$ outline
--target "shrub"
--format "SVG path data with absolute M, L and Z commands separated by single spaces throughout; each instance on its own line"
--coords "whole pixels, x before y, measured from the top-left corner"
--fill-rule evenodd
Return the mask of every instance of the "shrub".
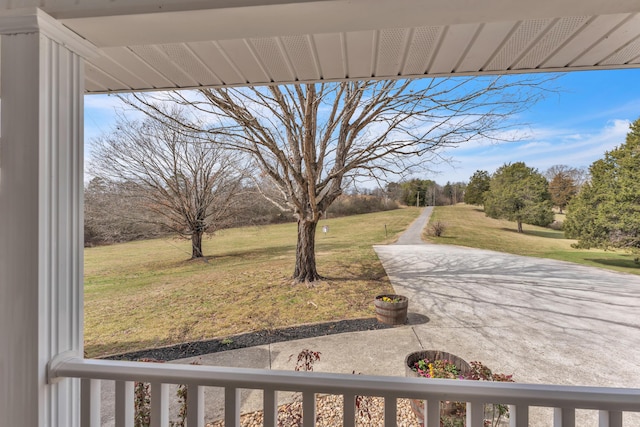
M 436 221 L 436 222 L 430 225 L 430 234 L 436 237 L 441 237 L 444 233 L 446 226 L 443 222 L 439 221 Z

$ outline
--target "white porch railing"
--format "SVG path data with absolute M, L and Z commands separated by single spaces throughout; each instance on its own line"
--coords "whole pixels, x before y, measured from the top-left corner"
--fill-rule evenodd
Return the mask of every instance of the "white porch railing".
M 575 409 L 599 410 L 599 427 L 622 427 L 622 412 L 640 412 L 640 389 L 631 389 L 527 384 L 395 377 L 295 372 L 185 365 L 85 359 L 74 357 L 58 357 L 49 366 L 49 378 L 51 382 L 63 378 L 82 378 L 81 426 L 86 427 L 100 426 L 100 380 L 113 380 L 116 384 L 116 398 L 115 413 L 116 427 L 133 427 L 134 381 L 151 382 L 151 426 L 156 427 L 168 427 L 169 384 L 188 384 L 187 421 L 189 427 L 204 427 L 204 387 L 223 387 L 225 391 L 225 427 L 240 426 L 240 389 L 263 390 L 264 427 L 277 426 L 277 391 L 301 392 L 303 397 L 303 422 L 305 426 L 315 426 L 315 395 L 319 393 L 344 396 L 344 421 L 344 427 L 355 427 L 355 399 L 356 395 L 377 396 L 384 398 L 385 427 L 395 427 L 397 423 L 397 398 L 426 399 L 427 425 L 439 427 L 439 401 L 467 401 L 467 427 L 483 427 L 483 404 L 488 403 L 510 404 L 510 426 L 529 426 L 529 408 L 533 406 L 554 408 L 554 427 L 575 427 Z

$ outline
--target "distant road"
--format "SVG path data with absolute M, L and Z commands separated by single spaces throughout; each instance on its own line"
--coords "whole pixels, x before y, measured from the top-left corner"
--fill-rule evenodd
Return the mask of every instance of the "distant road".
M 425 244 L 421 237 L 423 229 L 425 228 L 427 224 L 433 209 L 432 205 L 424 208 L 421 214 L 398 239 L 394 244 L 399 245 L 406 245 Z

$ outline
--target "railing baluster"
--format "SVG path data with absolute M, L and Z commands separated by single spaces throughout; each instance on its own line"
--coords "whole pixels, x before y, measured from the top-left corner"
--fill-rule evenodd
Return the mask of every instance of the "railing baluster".
M 315 393 L 306 391 L 303 394 L 303 427 L 315 427 L 316 409 L 316 402 Z
M 396 427 L 397 423 L 397 398 L 389 396 L 384 396 L 384 427 Z
M 529 407 L 525 405 L 509 405 L 509 421 L 510 427 L 529 426 Z
M 236 369 L 207 366 L 199 367 L 84 359 L 65 356 L 49 363 L 48 381 L 54 383 L 64 378 L 79 378 L 82 386 L 82 393 L 77 397 L 81 406 L 80 422 L 81 427 L 95 427 L 100 424 L 100 382 L 106 380 L 115 382 L 115 427 L 130 427 L 134 425 L 134 379 L 153 379 L 151 386 L 151 419 L 153 427 L 167 427 L 167 384 L 187 384 L 187 421 L 190 427 L 204 427 L 204 387 L 220 387 L 225 389 L 226 403 L 225 421 L 228 427 L 237 427 L 241 402 L 239 391 L 244 386 L 264 391 L 265 427 L 277 427 L 277 390 L 302 392 L 303 420 L 305 427 L 314 427 L 316 423 L 316 393 L 328 393 L 344 396 L 345 427 L 357 426 L 355 398 L 360 392 L 384 397 L 385 423 L 390 427 L 396 424 L 398 397 L 411 396 L 413 402 L 421 402 L 422 411 L 426 417 L 426 425 L 432 427 L 440 425 L 440 399 L 467 402 L 468 426 L 482 427 L 484 415 L 483 401 L 511 402 L 510 427 L 528 426 L 530 407 L 554 407 L 553 426 L 558 427 L 576 427 L 576 409 L 599 410 L 599 427 L 622 427 L 624 413 L 640 413 L 640 389 L 613 389 L 602 387 L 563 386 L 549 385 L 468 383 L 464 381 L 419 381 L 403 378 L 310 373 L 303 377 L 298 373 Z M 428 397 L 426 403 L 414 397 Z
M 554 427 L 575 427 L 575 408 L 554 408 Z
M 225 427 L 240 427 L 240 405 L 241 401 L 240 396 L 240 389 L 229 387 L 225 388 Z
M 100 406 L 101 402 L 101 381 L 92 379 L 81 379 L 81 427 L 100 427 L 100 422 L 101 410 Z
M 433 398 L 426 401 L 426 417 L 422 418 L 427 420 L 426 426 L 440 426 L 440 400 Z M 423 415 L 425 408 L 423 406 Z
M 471 402 L 467 402 L 466 407 L 466 427 L 484 427 L 484 403 L 477 401 L 473 401 Z
M 623 418 L 622 416 L 622 412 L 616 411 L 605 411 L 601 410 L 599 413 L 599 427 L 622 427 L 622 422 Z
M 278 408 L 277 395 L 277 391 L 272 389 L 265 389 L 263 392 L 263 399 L 264 427 L 277 427 Z
M 150 423 L 151 427 L 169 427 L 169 388 L 168 384 L 158 383 L 151 383 L 151 414 Z
M 355 420 L 356 412 L 355 403 L 356 395 L 352 393 L 345 393 L 343 397 L 343 427 L 355 427 Z
M 187 384 L 187 425 L 190 427 L 204 427 L 204 387 L 199 386 L 196 384 Z
M 115 386 L 115 427 L 133 427 L 134 423 L 134 381 L 116 381 Z

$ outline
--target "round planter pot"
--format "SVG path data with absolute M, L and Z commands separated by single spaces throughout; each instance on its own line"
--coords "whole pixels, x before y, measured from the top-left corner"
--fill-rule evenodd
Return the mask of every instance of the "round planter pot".
M 408 298 L 402 295 L 388 294 L 375 296 L 374 302 L 376 317 L 379 322 L 390 325 L 401 325 L 406 324 L 408 308 Z M 384 296 L 396 302 L 383 301 Z
M 471 372 L 471 366 L 463 359 L 455 355 L 446 352 L 434 350 L 424 350 L 410 353 L 405 359 L 405 372 L 407 377 L 419 377 L 418 373 L 412 370 L 415 363 L 422 359 L 426 359 L 430 361 L 439 360 L 448 360 L 456 366 L 460 374 L 465 374 Z M 411 399 L 410 402 L 411 408 L 421 426 L 426 427 L 441 427 L 439 426 L 425 426 L 424 421 L 424 409 L 425 403 L 423 400 Z M 459 404 L 454 402 L 440 402 L 440 417 L 454 417 L 458 409 Z

